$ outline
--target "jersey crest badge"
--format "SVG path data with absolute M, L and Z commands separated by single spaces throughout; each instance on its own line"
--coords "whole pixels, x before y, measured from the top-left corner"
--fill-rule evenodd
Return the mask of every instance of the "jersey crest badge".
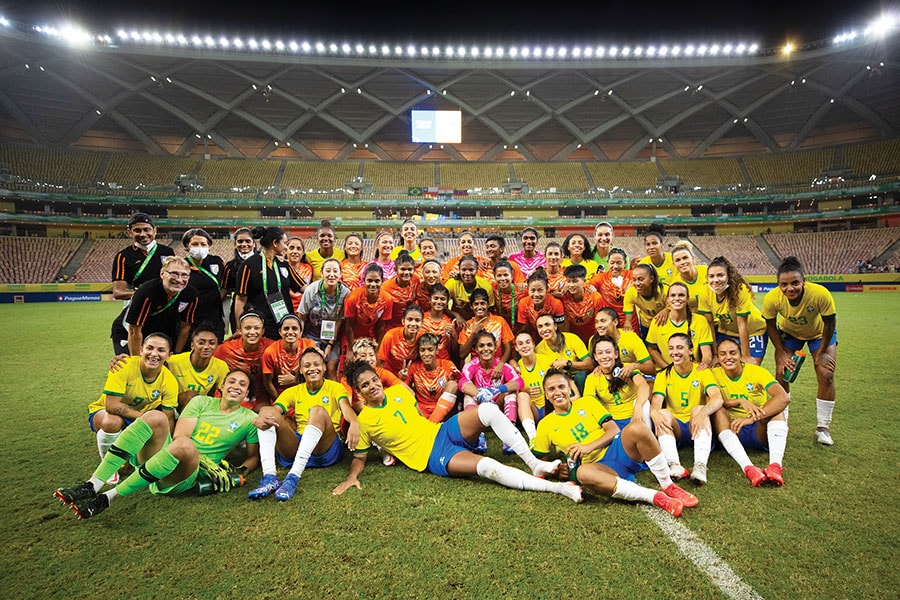
M 238 427 L 238 423 L 233 421 L 229 423 L 229 430 L 233 432 L 234 431 L 236 431 Z
M 210 265 L 210 271 L 214 274 L 218 275 L 219 271 L 219 265 L 217 264 L 214 264 Z
M 582 417 L 584 417 L 586 416 L 586 412 L 584 409 L 580 409 L 577 414 Z
M 755 387 L 752 383 L 748 383 L 745 388 L 749 391 L 747 392 L 753 392 Z
M 398 403 L 402 403 L 402 398 L 398 396 L 396 396 L 395 398 L 394 396 L 394 401 Z
M 214 376 L 212 375 L 208 375 L 207 377 L 207 381 L 208 383 L 212 383 L 214 379 Z
M 327 405 L 330 403 L 330 397 L 326 395 L 322 397 L 322 404 Z
M 279 267 L 279 269 L 282 275 L 282 277 L 287 278 L 288 276 L 288 271 L 286 267 Z
M 699 387 L 699 380 L 695 379 L 691 382 L 692 387 L 696 388 Z
M 161 394 L 160 390 L 153 390 L 151 394 L 151 398 L 154 400 L 158 399 Z
M 180 314 L 182 312 L 188 307 L 189 303 L 187 302 L 179 302 L 178 307 L 177 309 Z
M 806 312 L 810 313 L 814 312 L 814 307 L 812 306 L 807 306 L 806 308 Z

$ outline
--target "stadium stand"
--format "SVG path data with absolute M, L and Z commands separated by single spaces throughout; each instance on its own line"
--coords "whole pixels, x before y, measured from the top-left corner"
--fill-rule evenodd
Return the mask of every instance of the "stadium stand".
M 64 186 L 81 186 L 82 184 L 95 182 L 103 157 L 103 153 L 72 150 L 61 150 L 9 144 L 2 144 L 0 148 L 0 163 L 7 163 L 12 176 L 29 181 L 38 186 L 49 184 Z
M 668 176 L 676 176 L 681 178 L 685 186 L 693 187 L 716 188 L 739 185 L 744 186 L 749 185 L 741 172 L 737 159 L 705 159 L 701 160 L 663 160 L 659 162 Z
M 582 193 L 586 192 L 589 186 L 581 163 L 573 163 L 520 163 L 514 165 L 516 177 L 527 182 L 531 192 L 542 191 L 546 192 L 554 188 L 557 192 Z
M 372 181 L 374 191 L 381 193 L 401 193 L 406 194 L 408 187 L 435 187 L 435 168 L 433 163 L 400 163 L 390 162 L 388 163 L 365 163 L 363 178 Z
M 609 191 L 616 187 L 637 192 L 641 192 L 655 187 L 657 180 L 661 175 L 658 166 L 651 162 L 588 162 L 586 165 L 596 189 L 603 189 Z
M 775 268 L 759 247 L 753 236 L 749 235 L 730 235 L 726 236 L 701 236 L 690 237 L 693 244 L 711 260 L 718 256 L 724 256 L 744 275 L 769 275 L 775 273 Z
M 78 282 L 109 282 L 111 277 L 113 260 L 117 252 L 128 245 L 129 241 L 124 239 L 97 239 L 77 270 L 75 276 Z
M 0 283 L 49 283 L 54 281 L 58 272 L 72 257 L 83 240 L 79 238 L 40 238 L 18 237 L 0 237 Z
M 359 162 L 321 162 L 287 161 L 280 183 L 280 189 L 288 193 L 293 190 L 304 191 L 312 190 L 321 192 L 342 189 L 346 182 L 358 176 L 359 168 Z
M 780 186 L 810 184 L 821 175 L 823 171 L 832 168 L 834 164 L 834 147 L 820 150 L 763 156 L 745 157 L 743 161 L 754 184 L 758 186 Z
M 219 189 L 268 188 L 274 185 L 277 173 L 283 162 L 278 160 L 223 159 L 219 160 L 205 160 L 198 175 L 205 179 L 205 187 L 209 189 Z
M 138 186 L 154 186 L 173 185 L 180 175 L 194 173 L 197 167 L 198 158 L 161 157 L 149 155 L 137 155 L 111 154 L 103 179 L 107 182 L 130 188 Z
M 855 231 L 843 231 L 812 233 L 766 234 L 764 237 L 779 257 L 796 256 L 804 267 L 806 273 L 816 274 L 855 273 L 858 259 L 865 261 L 875 258 L 883 253 L 900 238 L 900 228 L 884 228 Z
M 860 178 L 866 178 L 872 175 L 891 175 L 900 173 L 900 138 L 876 142 L 845 146 L 842 150 L 843 164 L 852 170 L 855 177 Z
M 439 167 L 440 181 L 440 187 L 458 190 L 474 190 L 480 188 L 486 190 L 500 187 L 502 183 L 508 180 L 510 176 L 509 168 L 506 163 L 440 163 Z

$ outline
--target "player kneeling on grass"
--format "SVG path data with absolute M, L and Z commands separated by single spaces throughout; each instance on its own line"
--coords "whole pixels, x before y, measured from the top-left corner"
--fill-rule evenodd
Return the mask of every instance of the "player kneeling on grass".
M 694 451 L 694 465 L 690 477 L 696 484 L 704 484 L 707 480 L 707 466 L 712 444 L 712 428 L 710 419 L 723 405 L 720 391 L 709 369 L 698 370 L 696 364 L 692 362 L 692 344 L 690 335 L 678 332 L 668 338 L 668 354 L 673 362 L 657 374 L 653 389 L 651 417 L 662 450 L 669 464 L 671 478 L 680 479 L 688 476 L 688 472 L 681 464 L 677 450 L 692 443 Z
M 246 442 L 247 458 L 238 469 L 239 474 L 251 472 L 258 464 L 257 428 L 252 424 L 256 414 L 240 405 L 251 395 L 251 379 L 244 371 L 233 370 L 227 374 L 221 387 L 222 397 L 196 396 L 190 401 L 176 424 L 174 436 L 170 436 L 167 417 L 158 411 L 147 412 L 137 419 L 120 434 L 88 481 L 75 487 L 56 489 L 55 496 L 74 510 L 80 519 L 90 518 L 106 509 L 115 498 L 128 495 L 148 487 L 156 494 L 181 494 L 194 488 L 202 471 L 208 476 L 215 491 L 229 491 L 236 476 L 221 460 L 242 441 Z M 121 483 L 101 494 L 105 482 L 128 460 L 138 468 Z
M 787 442 L 788 426 L 784 412 L 791 399 L 769 372 L 760 366 L 744 363 L 741 359 L 741 346 L 733 339 L 727 338 L 720 342 L 717 350 L 719 365 L 711 370 L 721 390 L 725 406 L 714 415 L 714 423 L 720 441 L 728 453 L 739 465 L 754 487 L 759 486 L 767 480 L 778 486 L 783 485 L 782 464 Z M 764 471 L 752 464 L 744 448 L 768 451 L 770 464 Z
M 548 456 L 554 447 L 567 455 L 569 479 L 600 495 L 626 500 L 651 503 L 667 511 L 674 516 L 680 516 L 684 507 L 692 507 L 698 504 L 698 499 L 671 481 L 667 461 L 650 429 L 639 419 L 633 420 L 620 431 L 612 417 L 600 402 L 590 396 L 572 400 L 570 378 L 563 372 L 551 368 L 544 379 L 544 394 L 553 409 L 538 423 L 536 436 L 531 444 L 536 456 Z M 634 475 L 648 467 L 657 479 L 663 491 L 655 491 L 634 483 Z
M 489 402 L 478 405 L 476 409 L 458 413 L 443 423 L 433 423 L 421 415 L 417 408 L 414 395 L 404 386 L 394 386 L 384 389 L 372 366 L 362 361 L 349 363 L 346 370 L 348 379 L 366 403 L 359 414 L 359 441 L 346 479 L 333 490 L 334 495 L 342 494 L 351 487 L 362 488 L 358 478 L 363 471 L 369 449 L 374 442 L 415 471 L 428 471 L 439 476 L 454 477 L 477 475 L 513 489 L 549 492 L 565 496 L 576 502 L 581 502 L 581 488 L 571 483 L 547 481 L 541 478 L 558 470 L 560 461 L 546 462 L 538 459 L 531 453 L 525 440 L 496 404 Z M 489 428 L 522 459 L 531 470 L 530 474 L 474 453 L 479 435 Z
M 347 408 L 346 418 L 350 424 L 349 440 L 356 440 L 355 415 L 351 409 L 345 388 L 338 382 L 326 378 L 326 362 L 320 350 L 308 347 L 300 356 L 300 372 L 306 381 L 283 391 L 273 406 L 262 407 L 254 423 L 259 429 L 260 454 L 263 473 L 259 486 L 247 494 L 250 499 L 259 499 L 274 493 L 277 499 L 284 501 L 292 498 L 306 466 L 327 467 L 339 462 L 343 455 L 343 445 L 337 434 L 340 428 L 342 399 Z M 291 468 L 283 483 L 276 476 L 276 462 Z M 293 430 L 285 417 L 293 409 L 298 431 Z

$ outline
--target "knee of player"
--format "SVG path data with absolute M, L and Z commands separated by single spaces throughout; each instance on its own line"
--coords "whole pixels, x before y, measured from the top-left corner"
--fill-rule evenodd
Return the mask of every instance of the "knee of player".
M 191 440 L 187 438 L 178 438 L 180 439 L 173 440 L 166 448 L 171 455 L 181 462 L 199 459 L 199 454 L 195 446 Z
M 151 410 L 146 412 L 141 416 L 141 420 L 148 424 L 154 431 L 154 432 L 163 430 L 168 431 L 169 423 L 167 416 L 162 411 L 156 410 Z
M 450 380 L 444 387 L 444 392 L 447 393 L 456 394 L 459 389 L 458 383 L 454 380 Z
M 98 412 L 94 419 L 94 426 L 97 431 L 101 430 L 107 433 L 116 433 L 121 431 L 125 425 L 124 419 L 118 416 L 109 414 L 104 410 Z
M 321 406 L 316 405 L 311 408 L 308 413 L 308 422 L 316 425 L 320 427 L 325 424 L 331 422 L 330 416 L 326 410 Z

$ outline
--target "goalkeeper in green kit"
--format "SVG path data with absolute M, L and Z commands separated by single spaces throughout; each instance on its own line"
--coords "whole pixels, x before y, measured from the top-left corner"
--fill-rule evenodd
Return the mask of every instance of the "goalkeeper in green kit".
M 251 423 L 257 414 L 241 406 L 241 402 L 252 396 L 251 379 L 245 371 L 231 370 L 221 386 L 222 397 L 196 396 L 188 404 L 178 420 L 171 437 L 166 416 L 158 411 L 149 411 L 126 428 L 114 443 L 88 481 L 75 487 L 57 489 L 54 494 L 61 502 L 73 508 L 79 519 L 87 519 L 105 510 L 116 497 L 129 495 L 147 487 L 155 494 L 181 494 L 194 489 L 200 480 L 209 480 L 212 489 L 218 492 L 227 491 L 243 482 L 242 476 L 256 468 L 259 462 L 258 429 Z M 101 493 L 106 481 L 128 460 L 137 467 L 133 473 L 113 488 Z M 247 458 L 235 471 L 221 460 L 242 441 L 246 442 Z

